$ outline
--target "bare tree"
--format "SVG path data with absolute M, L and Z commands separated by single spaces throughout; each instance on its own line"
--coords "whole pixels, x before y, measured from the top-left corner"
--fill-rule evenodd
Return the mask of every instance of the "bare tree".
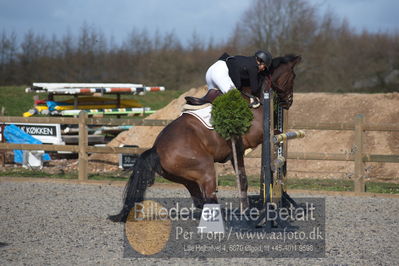
M 0 36 L 0 83 L 7 83 L 15 78 L 15 68 L 17 57 L 17 48 L 16 35 L 14 31 L 8 34 L 3 30 Z
M 271 0 L 255 0 L 252 6 L 244 13 L 242 21 L 240 24 L 240 29 L 244 38 L 249 41 L 248 45 L 252 46 L 255 49 L 267 49 L 279 55 L 285 47 L 293 49 L 297 48 L 299 43 L 302 44 L 308 39 L 314 35 L 315 29 L 315 9 L 303 0 L 281 0 L 277 1 Z

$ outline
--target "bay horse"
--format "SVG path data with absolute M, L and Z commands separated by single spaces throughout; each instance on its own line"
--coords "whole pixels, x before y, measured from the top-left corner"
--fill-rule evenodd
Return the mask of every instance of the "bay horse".
M 136 161 L 131 176 L 125 187 L 123 205 L 119 213 L 108 217 L 113 222 L 126 222 L 129 213 L 136 203 L 143 201 L 146 189 L 154 183 L 155 173 L 167 179 L 184 185 L 188 190 L 196 207 L 201 209 L 204 203 L 217 203 L 216 188 L 216 174 L 214 162 L 224 163 L 232 159 L 232 150 L 231 141 L 226 141 L 214 130 L 207 129 L 197 118 L 188 114 L 183 114 L 163 129 L 155 140 L 153 147 L 142 153 Z M 301 61 L 301 57 L 294 55 L 274 58 L 270 69 L 271 79 L 271 86 L 279 95 L 282 100 L 287 110 L 292 103 L 292 98 L 295 75 L 294 70 L 295 65 Z M 243 156 L 244 151 L 249 148 L 253 149 L 262 143 L 263 133 L 263 109 L 262 104 L 260 107 L 252 110 L 254 116 L 250 130 L 240 138 L 238 151 L 241 155 L 238 162 L 241 190 L 246 196 L 248 185 L 245 170 Z M 245 92 L 250 92 L 249 88 L 244 88 L 242 96 L 249 102 Z M 262 89 L 268 89 L 269 83 L 266 77 Z

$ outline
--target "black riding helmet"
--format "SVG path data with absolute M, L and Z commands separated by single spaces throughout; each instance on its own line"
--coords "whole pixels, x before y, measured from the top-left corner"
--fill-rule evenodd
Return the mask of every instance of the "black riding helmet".
M 269 68 L 272 62 L 272 56 L 269 52 L 265 52 L 265 51 L 260 50 L 255 53 L 255 55 L 256 59 L 261 62 L 265 63 L 266 67 Z

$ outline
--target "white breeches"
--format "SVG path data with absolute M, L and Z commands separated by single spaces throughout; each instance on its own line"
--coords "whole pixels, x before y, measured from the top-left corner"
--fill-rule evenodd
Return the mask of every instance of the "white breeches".
M 221 60 L 218 60 L 217 62 L 210 66 L 206 73 L 206 81 L 208 88 L 208 90 L 213 89 L 219 89 L 224 93 L 235 87 L 235 86 L 229 75 L 229 71 L 226 62 Z

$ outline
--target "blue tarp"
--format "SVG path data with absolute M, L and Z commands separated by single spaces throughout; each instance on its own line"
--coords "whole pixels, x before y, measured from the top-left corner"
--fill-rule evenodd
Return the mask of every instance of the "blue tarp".
M 55 111 L 57 106 L 73 106 L 73 104 L 71 103 L 58 102 L 52 101 L 47 101 L 46 103 L 48 107 L 49 110 L 51 111 Z
M 41 141 L 35 138 L 21 130 L 20 128 L 14 125 L 9 125 L 5 127 L 4 132 L 4 136 L 7 142 L 11 143 L 22 144 L 43 144 Z M 14 150 L 14 162 L 22 164 L 23 162 L 23 151 L 21 150 Z M 45 160 L 51 160 L 51 159 L 49 155 L 50 154 L 44 153 L 42 159 Z

